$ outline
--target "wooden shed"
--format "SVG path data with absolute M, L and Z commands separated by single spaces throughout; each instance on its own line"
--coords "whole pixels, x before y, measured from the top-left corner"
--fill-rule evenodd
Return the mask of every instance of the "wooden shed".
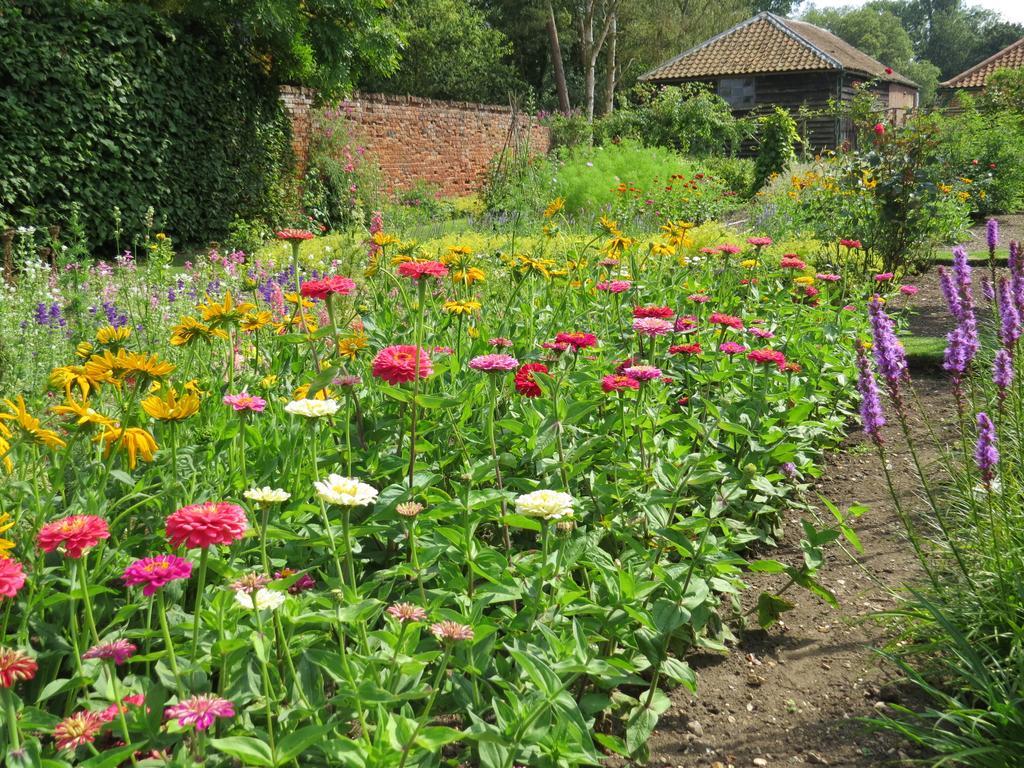
M 769 12 L 762 12 L 645 73 L 640 80 L 657 85 L 674 85 L 693 82 L 709 83 L 730 106 L 737 116 L 766 111 L 776 104 L 795 113 L 802 105 L 813 110 L 826 107 L 830 101 L 851 101 L 856 83 L 871 81 L 880 105 L 888 112 L 890 120 L 898 122 L 918 104 L 918 85 L 824 29 L 805 22 L 786 19 Z M 820 114 L 801 126 L 815 151 L 836 147 L 855 139 L 850 121 Z

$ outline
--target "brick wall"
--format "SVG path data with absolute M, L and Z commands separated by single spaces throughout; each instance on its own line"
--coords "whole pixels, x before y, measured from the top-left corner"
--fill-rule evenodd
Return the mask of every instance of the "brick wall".
M 339 106 L 337 119 L 346 121 L 350 130 L 376 159 L 382 170 L 390 191 L 409 187 L 420 179 L 437 184 L 445 195 L 465 195 L 478 190 L 489 161 L 506 145 L 513 112 L 507 107 L 444 101 L 415 97 L 372 94 L 357 94 Z M 300 171 L 305 165 L 311 131 L 320 129 L 311 118 L 315 91 L 285 86 L 280 96 L 292 122 L 293 146 Z M 549 130 L 520 112 L 521 135 L 528 138 L 531 152 L 547 152 L 550 146 Z

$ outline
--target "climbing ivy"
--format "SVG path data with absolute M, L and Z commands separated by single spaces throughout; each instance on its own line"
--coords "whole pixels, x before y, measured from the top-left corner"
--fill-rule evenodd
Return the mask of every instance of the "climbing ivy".
M 755 186 L 760 188 L 772 175 L 783 172 L 796 158 L 794 146 L 799 139 L 796 123 L 788 111 L 777 106 L 771 113 L 758 118 L 757 136 L 759 147 L 755 168 Z

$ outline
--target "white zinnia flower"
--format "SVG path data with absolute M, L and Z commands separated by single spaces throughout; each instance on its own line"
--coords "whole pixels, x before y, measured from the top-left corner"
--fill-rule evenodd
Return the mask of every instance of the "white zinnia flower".
M 251 610 L 255 608 L 259 610 L 267 609 L 274 610 L 281 606 L 287 597 L 284 592 L 262 588 L 256 591 L 254 595 L 244 590 L 237 590 L 235 593 L 236 602 L 243 607 Z
M 249 489 L 244 492 L 244 496 L 250 500 L 259 503 L 278 503 L 283 502 L 289 499 L 292 494 L 282 489 L 275 489 L 268 486 L 261 488 L 257 487 Z
M 573 507 L 575 500 L 570 494 L 547 489 L 542 489 L 518 496 L 515 502 L 516 512 L 524 516 L 556 520 L 573 516 Z
M 351 507 L 372 505 L 377 500 L 378 490 L 369 485 L 361 482 L 355 478 L 345 477 L 335 474 L 331 474 L 323 481 L 314 482 L 319 496 L 326 502 L 334 505 Z
M 321 400 L 309 399 L 294 400 L 285 405 L 285 411 L 291 414 L 304 416 L 311 418 L 334 415 L 339 409 L 339 404 L 336 400 L 330 399 Z

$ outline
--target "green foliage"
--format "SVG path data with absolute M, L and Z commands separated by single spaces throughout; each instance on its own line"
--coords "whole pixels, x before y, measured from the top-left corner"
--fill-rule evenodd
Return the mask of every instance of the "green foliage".
M 1017 113 L 1018 116 L 1024 116 L 1024 69 L 1000 68 L 993 71 L 986 81 L 985 89 L 981 97 L 981 107 L 987 111 L 1007 111 Z
M 506 103 L 510 92 L 525 91 L 525 85 L 506 61 L 511 52 L 511 44 L 502 31 L 488 24 L 484 13 L 471 0 L 398 0 L 394 12 L 403 39 L 398 70 L 393 73 L 370 73 L 359 82 L 363 90 L 490 103 Z
M 720 178 L 727 189 L 733 193 L 740 199 L 746 199 L 753 195 L 757 188 L 755 184 L 756 174 L 756 161 L 749 158 L 727 157 L 711 157 L 702 159 L 701 163 L 710 175 Z
M 570 148 L 581 146 L 588 146 L 593 143 L 595 130 L 599 126 L 605 126 L 612 117 L 608 117 L 596 123 L 592 123 L 582 114 L 575 113 L 570 115 L 555 114 L 549 121 L 552 147 L 557 148 L 561 147 Z M 616 117 L 620 113 L 614 113 Z
M 0 157 L 0 203 L 16 221 L 46 224 L 66 220 L 74 200 L 81 205 L 82 220 L 91 241 L 124 243 L 146 229 L 146 210 L 155 209 L 155 227 L 174 233 L 180 241 L 196 242 L 225 234 L 233 217 L 274 217 L 284 204 L 280 177 L 290 155 L 287 122 L 278 102 L 276 87 L 240 48 L 238 39 L 225 32 L 172 22 L 143 7 L 87 0 L 36 0 L 17 4 L 0 15 Z M 114 207 L 120 207 L 120 226 L 115 222 Z
M 758 133 L 757 138 L 759 147 L 755 167 L 755 187 L 761 187 L 770 176 L 782 173 L 796 158 L 794 147 L 799 138 L 795 121 L 788 111 L 776 106 L 772 113 L 757 118 Z

